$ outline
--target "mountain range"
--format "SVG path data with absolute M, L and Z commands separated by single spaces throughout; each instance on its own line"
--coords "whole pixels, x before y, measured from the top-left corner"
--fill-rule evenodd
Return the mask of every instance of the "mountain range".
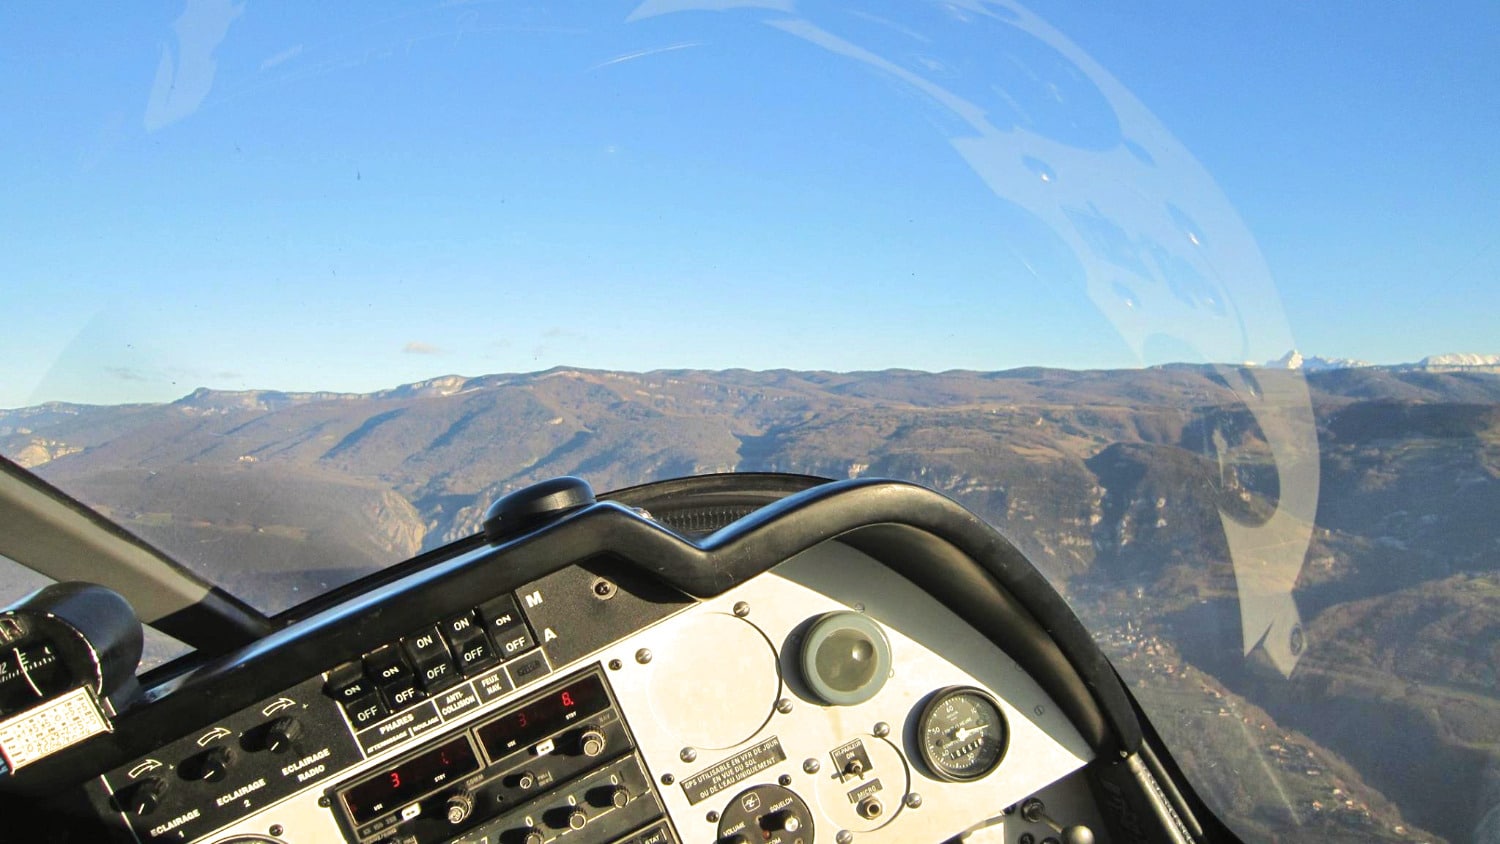
M 1500 377 L 1491 358 L 1433 358 L 1408 366 L 1315 366 L 1240 369 L 1186 365 L 1110 372 L 1029 368 L 999 372 L 611 371 L 559 368 L 540 373 L 442 377 L 368 394 L 197 390 L 175 402 L 104 407 L 57 403 L 0 412 L 0 451 L 269 612 L 352 577 L 476 531 L 487 503 L 511 489 L 562 473 L 581 475 L 602 490 L 678 475 L 732 470 L 785 471 L 834 477 L 884 476 L 921 482 L 959 500 L 1008 535 L 1071 600 L 1143 699 L 1208 708 L 1188 733 L 1164 727 L 1169 743 L 1235 721 L 1233 743 L 1254 723 L 1256 763 L 1281 769 L 1296 788 L 1258 787 L 1209 763 L 1191 771 L 1268 835 L 1308 823 L 1333 840 L 1467 840 L 1486 808 L 1472 791 L 1443 785 L 1499 778 L 1500 546 L 1493 524 L 1500 507 Z M 1229 387 L 1241 376 L 1261 388 L 1287 378 L 1305 381 L 1317 426 L 1321 490 L 1312 542 L 1294 592 L 1311 645 L 1289 681 L 1241 649 L 1234 575 L 1219 513 L 1253 522 L 1275 512 L 1279 479 L 1271 447 L 1244 398 Z
M 1500 355 L 1465 353 L 1451 353 L 1425 357 L 1417 362 L 1382 366 L 1377 367 L 1395 371 L 1463 372 L 1481 372 L 1500 373 Z M 1315 357 L 1306 357 L 1294 348 L 1281 358 L 1265 363 L 1265 367 L 1313 372 L 1341 369 L 1372 367 L 1378 366 L 1358 359 Z

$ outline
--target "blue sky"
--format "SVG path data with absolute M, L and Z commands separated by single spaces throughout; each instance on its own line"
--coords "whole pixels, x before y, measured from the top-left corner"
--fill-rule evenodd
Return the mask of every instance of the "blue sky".
M 1029 7 L 865 3 L 857 8 L 675 0 L 522 10 L 490 3 L 292 8 L 200 0 L 181 6 L 0 14 L 2 159 L 0 408 L 56 399 L 106 403 L 173 399 L 197 387 L 368 390 L 447 373 L 527 371 L 562 365 L 608 368 L 967 368 L 1132 366 L 1169 360 L 1266 360 L 1294 344 L 1308 353 L 1396 362 L 1447 351 L 1500 352 L 1500 109 L 1500 4 L 1234 4 L 1053 2 Z

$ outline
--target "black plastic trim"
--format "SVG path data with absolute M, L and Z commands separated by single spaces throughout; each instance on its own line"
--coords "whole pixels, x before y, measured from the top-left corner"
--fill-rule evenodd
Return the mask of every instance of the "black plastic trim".
M 607 557 L 624 562 L 692 596 L 704 599 L 721 593 L 822 542 L 841 537 L 928 588 L 968 621 L 986 632 L 1064 708 L 1094 750 L 1104 756 L 1135 750 L 1141 730 L 1117 677 L 1073 613 L 1015 547 L 972 513 L 937 493 L 902 481 L 856 480 L 823 484 L 779 500 L 695 544 L 615 502 L 599 502 L 498 547 L 479 549 L 436 562 L 280 630 L 228 656 L 204 664 L 181 679 L 179 686 L 159 701 L 125 714 L 115 733 L 90 740 L 74 752 L 59 754 L 25 771 L 28 788 L 54 787 L 82 772 L 108 770 L 183 734 L 325 670 L 384 641 L 390 641 L 456 608 L 472 606 L 476 597 L 510 591 L 571 564 Z M 929 564 L 921 565 L 908 551 L 920 548 Z

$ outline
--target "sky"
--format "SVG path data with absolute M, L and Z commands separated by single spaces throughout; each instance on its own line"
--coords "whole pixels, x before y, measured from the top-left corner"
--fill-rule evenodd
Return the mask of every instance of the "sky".
M 1128 367 L 1176 360 L 1267 361 L 1289 350 L 1390 364 L 1445 352 L 1500 353 L 1500 4 L 1084 2 L 827 5 L 699 0 L 575 4 L 447 3 L 263 6 L 254 1 L 196 0 L 182 4 L 0 10 L 0 309 L 0 409 L 56 400 L 95 403 L 171 400 L 198 388 L 368 391 L 439 375 L 589 368 L 1003 369 L 1017 366 Z

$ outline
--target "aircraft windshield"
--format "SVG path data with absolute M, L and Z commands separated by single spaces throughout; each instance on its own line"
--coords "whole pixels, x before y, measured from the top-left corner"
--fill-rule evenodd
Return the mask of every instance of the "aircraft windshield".
M 1210 806 L 1247 839 L 1465 841 L 1500 835 L 1500 534 L 1500 347 L 1499 150 L 1500 5 L 1481 3 L 1338 9 L 1286 2 L 1242 8 L 995 2 L 828 5 L 759 0 L 653 0 L 528 8 L 480 2 L 271 10 L 249 1 L 193 0 L 168 13 L 121 7 L 89 15 L 7 12 L 4 74 L 7 248 L 0 250 L 0 452 L 263 611 L 274 614 L 371 571 L 476 532 L 486 504 L 507 491 L 554 475 L 581 474 L 602 490 L 692 473 L 761 470 L 910 479 L 951 495 L 997 526 L 1039 565 L 1092 630 Z

